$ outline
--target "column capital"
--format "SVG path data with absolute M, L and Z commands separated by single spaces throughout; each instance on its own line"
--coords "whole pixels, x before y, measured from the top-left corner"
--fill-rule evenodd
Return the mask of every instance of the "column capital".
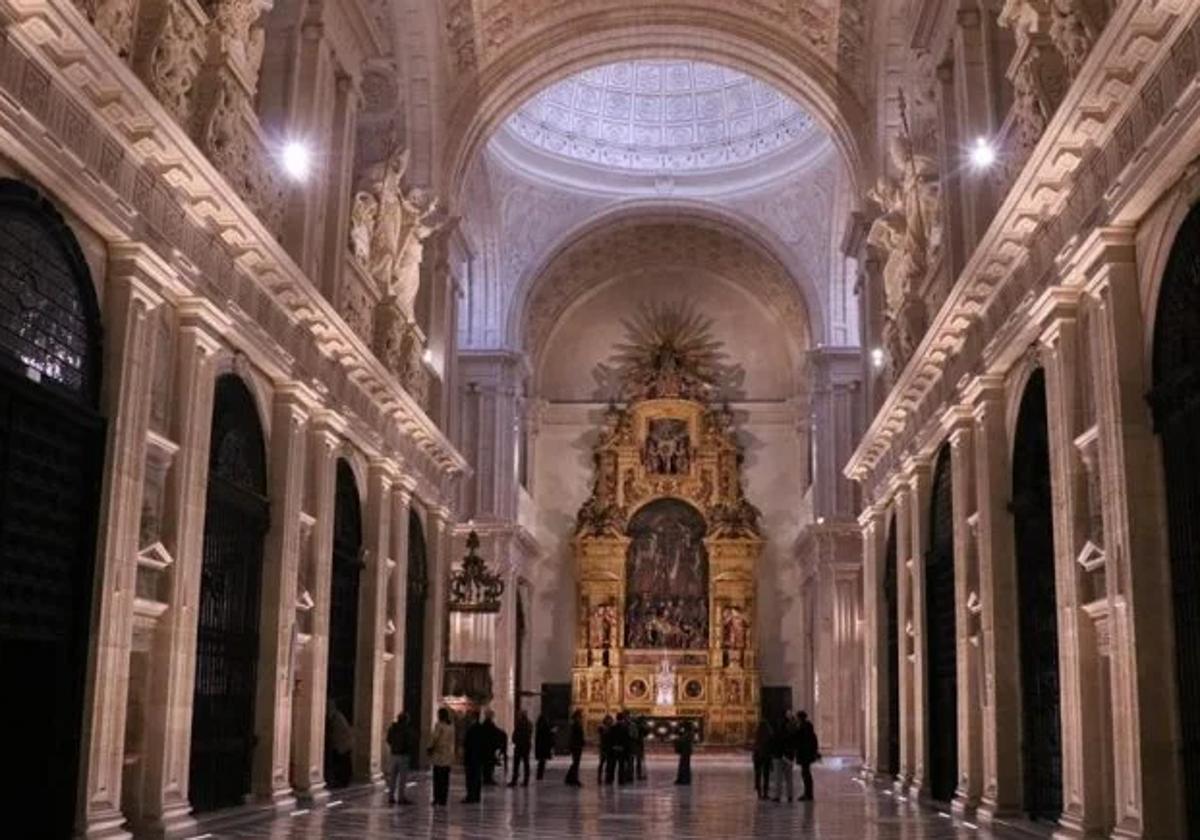
M 305 420 L 309 419 L 317 411 L 321 409 L 322 403 L 320 397 L 315 390 L 305 383 L 293 380 L 274 385 L 274 397 L 276 404 L 291 407 L 295 411 L 302 414 Z
M 941 421 L 942 428 L 947 432 L 951 445 L 956 447 L 961 439 L 973 429 L 974 423 L 974 417 L 970 404 L 958 404 L 948 408 L 942 416 Z
M 153 301 L 151 307 L 160 305 L 164 300 L 186 294 L 187 290 L 175 269 L 152 248 L 144 243 L 129 242 L 110 245 L 108 251 L 108 282 L 128 282 L 137 293 Z
M 204 297 L 195 296 L 181 299 L 177 304 L 181 329 L 192 329 L 206 334 L 215 339 L 226 335 L 235 324 L 228 313 Z
M 316 410 L 311 417 L 311 426 L 314 434 L 323 442 L 330 438 L 336 447 L 344 437 L 348 427 L 346 420 L 334 412 L 327 410 Z
M 964 398 L 970 406 L 976 422 L 980 422 L 984 413 L 988 410 L 998 408 L 1003 409 L 1005 398 L 1004 376 L 1000 374 L 984 374 L 973 378 L 964 389 L 963 394 Z
M 877 503 L 865 507 L 858 517 L 858 522 L 861 528 L 866 532 L 872 530 L 881 526 L 885 520 L 887 515 L 887 504 Z
M 443 528 L 447 526 L 451 523 L 453 517 L 453 513 L 449 507 L 444 505 L 431 507 L 429 513 L 438 524 Z
M 417 481 L 413 477 L 398 470 L 397 476 L 393 484 L 393 492 L 400 497 L 401 503 L 406 506 L 410 506 L 415 494 L 417 487 Z
M 1057 261 L 1063 285 L 1084 286 L 1091 292 L 1093 283 L 1098 279 L 1103 279 L 1106 269 L 1120 265 L 1134 265 L 1136 258 L 1136 228 L 1108 226 L 1096 228 L 1074 248 L 1061 255 Z
M 902 480 L 911 490 L 919 482 L 928 481 L 932 470 L 932 458 L 924 455 L 911 455 L 904 458 L 901 466 Z

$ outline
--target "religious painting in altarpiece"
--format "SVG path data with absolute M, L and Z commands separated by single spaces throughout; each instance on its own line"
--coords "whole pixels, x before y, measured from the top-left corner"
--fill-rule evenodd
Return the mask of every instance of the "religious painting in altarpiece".
M 578 573 L 578 626 L 573 674 L 573 705 L 582 711 L 592 738 L 602 718 L 624 710 L 647 720 L 649 733 L 673 732 L 687 720 L 704 744 L 737 746 L 751 741 L 758 718 L 759 690 L 755 601 L 757 568 L 762 549 L 758 509 L 744 496 L 734 412 L 722 400 L 722 346 L 710 338 L 710 323 L 685 305 L 650 307 L 636 323 L 626 324 L 630 342 L 617 348 L 615 369 L 606 371 L 620 388 L 605 414 L 593 456 L 595 473 L 592 493 L 579 512 L 574 541 Z

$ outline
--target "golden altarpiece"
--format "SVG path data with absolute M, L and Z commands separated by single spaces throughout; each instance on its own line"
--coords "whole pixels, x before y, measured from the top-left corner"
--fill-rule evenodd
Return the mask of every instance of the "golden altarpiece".
M 758 717 L 759 691 L 755 605 L 757 566 L 763 545 L 758 526 L 759 512 L 744 496 L 740 476 L 742 456 L 729 406 L 715 404 L 721 370 L 719 344 L 708 337 L 709 322 L 683 307 L 658 307 L 630 326 L 631 343 L 620 346 L 616 374 L 625 407 L 609 406 L 594 454 L 595 478 L 592 494 L 579 512 L 574 548 L 578 564 L 579 624 L 573 673 L 573 703 L 592 732 L 605 715 L 625 710 L 648 719 L 652 736 L 668 737 L 685 719 L 708 744 L 743 744 L 752 737 Z

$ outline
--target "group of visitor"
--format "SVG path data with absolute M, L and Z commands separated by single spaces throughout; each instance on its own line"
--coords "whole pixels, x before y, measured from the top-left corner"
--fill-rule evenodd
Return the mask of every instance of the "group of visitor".
M 785 787 L 788 802 L 794 801 L 793 767 L 800 765 L 803 785 L 801 800 L 813 801 L 813 781 L 810 766 L 820 759 L 817 734 L 805 711 L 800 711 L 794 716 L 788 711 L 774 722 L 764 719 L 760 722 L 756 733 L 753 755 L 756 791 L 760 799 L 781 802 Z M 772 797 L 772 777 L 774 777 L 774 789 Z
M 820 759 L 816 731 L 803 710 L 794 716 L 790 711 L 774 721 L 764 719 L 758 726 L 753 749 L 755 788 L 760 799 L 781 802 L 786 791 L 787 802 L 795 801 L 793 770 L 799 764 L 804 788 L 800 800 L 813 800 L 811 765 Z M 645 721 L 625 711 L 604 718 L 599 728 L 597 785 L 625 785 L 645 779 L 645 742 L 650 733 Z M 484 785 L 495 784 L 495 768 L 507 759 L 508 735 L 496 725 L 492 710 L 482 716 L 474 710 L 466 718 L 461 754 L 466 790 L 463 804 L 480 803 Z M 555 731 L 545 714 L 539 714 L 535 727 L 525 710 L 519 710 L 512 737 L 513 759 L 509 787 L 529 786 L 531 751 L 537 760 L 536 780 L 542 780 L 553 751 Z M 402 711 L 388 729 L 387 740 L 391 756 L 388 778 L 388 803 L 408 804 L 407 774 L 420 740 L 407 714 Z M 447 805 L 456 737 L 450 709 L 440 708 L 426 751 L 433 771 L 433 806 Z M 572 760 L 564 781 L 568 786 L 581 787 L 580 766 L 587 739 L 582 712 L 577 709 L 572 716 L 568 741 Z M 674 750 L 679 759 L 675 785 L 690 785 L 695 734 L 690 722 L 681 722 L 674 737 Z

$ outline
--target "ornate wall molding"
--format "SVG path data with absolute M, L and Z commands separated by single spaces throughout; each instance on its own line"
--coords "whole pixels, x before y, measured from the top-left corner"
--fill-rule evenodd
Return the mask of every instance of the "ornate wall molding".
M 1198 93 L 1191 87 L 1200 59 L 1200 33 L 1195 12 L 1179 2 L 1121 4 L 1072 85 L 918 349 L 845 469 L 872 494 L 905 457 L 936 439 L 936 417 L 972 376 L 988 371 L 989 363 L 1021 328 L 1022 315 L 1052 280 L 1060 263 L 1084 231 L 1122 216 L 1122 204 L 1134 200 L 1126 189 L 1164 138 L 1159 128 L 1193 105 Z
M 1 0 L 0 87 L 4 92 L 0 129 L 18 142 L 6 145 L 12 155 L 110 242 L 141 239 L 158 251 L 180 277 L 178 293 L 203 296 L 231 316 L 239 334 L 252 336 L 292 379 L 309 382 L 357 428 L 359 438 L 376 448 L 396 453 L 425 479 L 431 493 L 468 466 L 442 433 L 351 330 L 168 113 L 68 0 L 35 3 Z

